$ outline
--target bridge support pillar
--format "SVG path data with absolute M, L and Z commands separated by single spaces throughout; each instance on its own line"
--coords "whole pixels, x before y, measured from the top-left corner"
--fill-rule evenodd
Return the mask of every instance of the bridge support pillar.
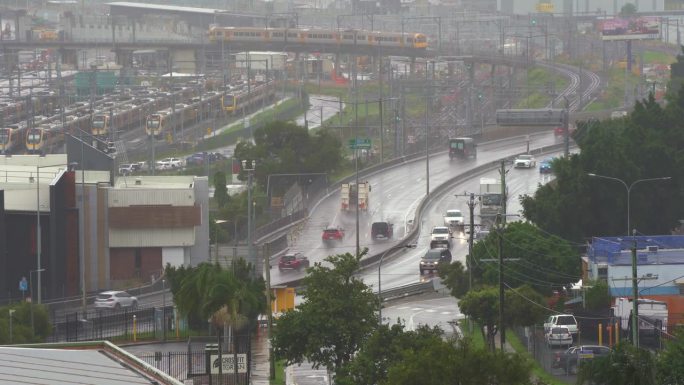
M 75 69 L 78 68 L 78 51 L 76 50 L 68 49 L 64 48 L 60 48 L 61 64 L 63 64 L 71 66 Z
M 3 48 L 2 53 L 3 51 L 3 66 L 5 70 L 10 71 L 14 69 L 18 64 L 18 58 L 17 51 L 10 50 L 6 48 Z
M 410 58 L 410 64 L 409 71 L 410 71 L 409 75 L 411 76 L 415 75 L 415 66 L 416 58 L 417 57 L 413 56 L 411 57 Z

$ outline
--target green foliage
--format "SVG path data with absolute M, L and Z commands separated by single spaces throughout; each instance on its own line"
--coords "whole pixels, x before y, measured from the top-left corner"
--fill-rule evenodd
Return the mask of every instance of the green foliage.
M 229 200 L 230 198 L 227 192 L 226 181 L 226 174 L 222 171 L 217 171 L 214 175 L 214 181 L 213 179 L 215 189 L 214 198 L 216 201 L 219 208 L 223 208 Z
M 546 305 L 544 297 L 528 285 L 524 285 L 517 288 L 505 291 L 505 304 L 506 326 L 531 326 L 542 322 L 547 314 Z
M 498 325 L 498 308 L 499 300 L 498 289 L 490 287 L 477 290 L 470 291 L 459 301 L 459 307 L 462 312 L 480 326 L 480 330 L 483 337 L 490 349 L 494 348 L 494 338 L 496 334 L 496 325 Z
M 508 224 L 504 233 L 504 254 L 506 258 L 519 259 L 519 261 L 507 262 L 505 267 L 506 281 L 509 285 L 514 286 L 529 284 L 538 292 L 544 295 L 550 295 L 554 288 L 566 286 L 577 281 L 580 275 L 580 260 L 578 254 L 572 248 L 569 243 L 558 237 L 546 233 L 530 223 L 514 222 Z M 476 243 L 473 249 L 473 254 L 475 260 L 473 274 L 474 278 L 486 285 L 498 284 L 498 263 L 482 262 L 483 259 L 498 259 L 499 239 L 497 233 L 492 233 L 486 238 Z M 529 272 L 534 269 L 533 278 Z
M 627 193 L 625 186 L 616 181 L 588 177 L 587 172 L 622 179 L 628 184 L 641 179 L 671 176 L 671 181 L 646 182 L 635 185 L 630 197 L 631 227 L 647 234 L 668 234 L 684 215 L 684 156 L 681 151 L 684 146 L 684 121 L 680 118 L 684 113 L 684 94 L 681 90 L 677 97 L 663 109 L 653 98 L 636 103 L 634 111 L 628 118 L 598 122 L 588 131 L 578 143 L 581 153 L 554 162 L 555 182 L 539 187 L 533 198 L 528 196 L 521 198 L 524 216 L 544 230 L 578 242 L 593 236 L 613 236 L 626 233 Z
M 611 304 L 612 299 L 608 285 L 605 281 L 601 280 L 591 282 L 587 282 L 587 285 L 591 287 L 586 291 L 585 296 L 585 305 L 588 310 L 604 310 L 609 308 Z
M 181 314 L 205 320 L 212 318 L 217 325 L 221 325 L 225 322 L 238 329 L 243 327 L 253 321 L 268 308 L 265 293 L 265 285 L 262 278 L 254 278 L 251 273 L 251 266 L 241 259 L 229 269 L 223 269 L 220 265 L 204 263 L 192 268 L 181 267 L 177 269 L 168 267 L 166 271 L 175 302 Z
M 319 130 L 313 136 L 303 127 L 298 126 L 292 123 L 276 121 L 266 125 L 254 131 L 254 145 L 250 142 L 240 142 L 236 147 L 234 156 L 238 159 L 256 160 L 258 165 L 255 170 L 255 176 L 258 184 L 265 187 L 268 175 L 290 173 L 333 173 L 342 163 L 341 143 L 329 130 Z M 244 180 L 244 171 L 240 178 Z
M 483 384 L 516 385 L 530 384 L 530 363 L 517 353 L 513 354 L 474 348 L 468 339 L 447 341 L 441 340 L 431 344 L 421 346 L 416 349 L 404 349 L 401 361 L 391 367 L 388 373 L 387 380 L 378 383 L 382 385 L 415 385 L 418 378 L 421 385 L 478 385 Z
M 32 332 L 31 323 L 31 304 L 26 302 L 23 302 L 6 306 L 0 307 L 0 345 L 10 344 L 9 325 L 9 310 L 14 310 L 12 317 L 12 343 L 16 344 L 38 342 L 43 342 L 50 334 L 52 330 L 52 326 L 50 322 L 47 308 L 42 305 L 33 304 L 33 319 L 35 334 Z
M 632 3 L 627 3 L 622 6 L 622 7 L 620 11 L 620 16 L 623 17 L 627 17 L 634 16 L 638 11 L 636 5 Z
M 350 363 L 344 366 L 337 377 L 335 383 L 339 385 L 373 385 L 387 381 L 387 376 L 391 367 L 401 363 L 406 350 L 418 350 L 441 343 L 443 338 L 443 333 L 440 329 L 421 326 L 414 331 L 406 331 L 402 324 L 395 324 L 391 326 L 383 325 L 364 343 L 359 352 Z
M 469 290 L 469 280 L 468 273 L 460 261 L 456 261 L 448 265 L 439 266 L 438 272 L 441 279 L 445 286 L 450 289 L 451 295 L 457 298 L 461 298 Z
M 655 363 L 653 355 L 650 351 L 643 349 L 637 349 L 627 342 L 619 343 L 609 355 L 601 357 L 597 357 L 580 365 L 577 383 L 581 385 L 586 383 L 600 385 L 655 385 Z
M 684 330 L 680 330 L 675 333 L 675 338 L 667 342 L 665 350 L 659 354 L 656 365 L 658 384 L 681 384 L 684 378 Z
M 312 363 L 316 368 L 323 366 L 335 373 L 348 363 L 361 346 L 377 328 L 377 317 L 378 301 L 376 296 L 364 282 L 355 276 L 361 257 L 346 253 L 325 258 L 325 264 L 319 263 L 308 269 L 304 282 L 305 290 L 303 294 L 305 301 L 294 310 L 286 313 L 278 319 L 278 325 L 273 335 L 272 343 L 276 356 L 286 360 L 288 365 L 302 362 L 306 360 Z

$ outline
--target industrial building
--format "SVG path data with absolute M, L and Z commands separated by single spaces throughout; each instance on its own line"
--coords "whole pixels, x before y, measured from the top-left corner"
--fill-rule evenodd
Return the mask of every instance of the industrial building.
M 89 293 L 137 282 L 144 283 L 159 277 L 165 265 L 194 265 L 209 260 L 208 181 L 206 177 L 186 176 L 154 176 L 118 177 L 112 181 L 109 171 L 76 170 L 77 164 L 68 165 L 66 155 L 26 156 L 0 157 L 0 301 L 38 295 L 46 299 L 80 294 L 83 288 Z M 30 293 L 20 293 L 18 283 L 23 277 L 31 281 Z

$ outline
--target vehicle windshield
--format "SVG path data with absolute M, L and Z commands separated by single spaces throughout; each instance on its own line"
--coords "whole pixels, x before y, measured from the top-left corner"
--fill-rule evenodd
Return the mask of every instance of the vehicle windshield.
M 224 106 L 233 106 L 234 102 L 234 96 L 232 95 L 225 95 L 223 99 L 223 102 Z
M 282 261 L 287 262 L 293 261 L 297 258 L 293 255 L 285 255 L 282 257 Z
M 448 211 L 447 214 L 448 217 L 461 217 L 462 215 L 463 214 L 459 211 Z
M 105 121 L 104 117 L 100 116 L 97 116 L 93 118 L 93 120 L 92 124 L 93 128 L 103 128 L 105 123 Z
M 327 229 L 326 228 L 325 233 L 330 234 L 335 234 L 337 233 L 337 229 Z
M 434 234 L 447 234 L 449 233 L 449 229 L 447 228 L 434 228 L 432 232 Z
M 32 144 L 39 143 L 41 139 L 41 134 L 40 130 L 35 129 L 31 129 L 27 135 L 27 142 Z
M 575 325 L 576 323 L 574 317 L 570 316 L 565 316 L 561 317 L 558 317 L 556 324 L 561 325 Z
M 161 120 L 157 117 L 152 117 L 154 118 L 149 118 L 147 121 L 147 127 L 155 129 L 159 127 L 160 121 Z
M 441 253 L 439 250 L 430 250 L 424 255 L 423 259 L 430 260 L 435 260 L 440 259 Z
M 97 297 L 97 299 L 108 299 L 112 297 L 112 295 L 110 294 L 99 294 Z
M 501 195 L 499 194 L 488 194 L 482 196 L 482 204 L 485 205 L 500 205 L 501 203 Z
M 387 223 L 383 222 L 379 222 L 377 223 L 373 223 L 372 226 L 372 231 L 378 233 L 384 233 L 387 231 L 388 227 Z
M 530 155 L 520 155 L 518 158 L 518 159 L 523 160 L 529 160 L 533 157 Z

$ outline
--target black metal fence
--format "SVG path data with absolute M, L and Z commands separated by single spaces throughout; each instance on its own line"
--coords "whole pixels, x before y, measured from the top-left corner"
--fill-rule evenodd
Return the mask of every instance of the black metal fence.
M 188 340 L 188 347 L 187 351 L 145 353 L 136 355 L 139 359 L 181 381 L 192 380 L 193 384 L 226 385 L 245 385 L 249 384 L 252 357 L 251 350 L 251 333 L 235 335 L 234 340 L 223 336 L 193 337 Z
M 172 306 L 165 307 L 154 307 L 131 309 L 126 308 L 117 310 L 99 309 L 84 312 L 77 312 L 67 313 L 53 319 L 53 333 L 49 340 L 56 342 L 68 341 L 66 342 L 98 340 L 112 340 L 155 339 L 160 340 L 173 337 L 185 337 L 185 322 L 178 317 Z

